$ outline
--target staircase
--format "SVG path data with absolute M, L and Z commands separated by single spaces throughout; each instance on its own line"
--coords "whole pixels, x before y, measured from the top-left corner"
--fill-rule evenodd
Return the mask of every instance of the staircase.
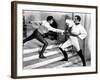
M 78 56 L 76 52 L 67 52 L 68 56 L 68 61 L 61 61 L 64 57 L 62 53 L 61 52 L 58 47 L 60 44 L 54 44 L 57 42 L 53 40 L 53 41 L 49 39 L 46 39 L 46 40 L 49 44 L 44 53 L 44 55 L 47 57 L 44 59 L 40 59 L 39 56 L 39 52 L 41 49 L 43 45 L 44 44 L 42 44 L 38 41 L 35 39 L 32 40 L 27 42 L 26 42 L 23 47 L 23 69 L 34 69 L 49 68 L 57 68 L 76 67 L 82 66 L 82 63 L 79 56 Z M 27 29 L 27 34 L 28 32 L 27 36 L 28 36 L 33 32 L 32 27 L 28 26 Z M 90 65 L 90 61 L 85 62 L 89 65 Z
M 64 57 L 62 53 L 61 52 L 58 47 L 60 45 L 58 44 L 59 45 L 53 44 L 56 42 L 52 41 L 51 42 L 50 41 L 49 38 L 47 41 L 50 43 L 46 49 L 44 53 L 44 56 L 45 54 L 46 58 L 42 59 L 39 58 L 39 54 L 38 54 L 41 49 L 42 45 L 40 42 L 34 39 L 35 40 L 30 41 L 26 43 L 25 44 L 23 48 L 23 68 L 26 69 L 32 69 L 47 68 L 58 68 L 67 67 L 82 66 L 81 60 L 80 59 L 78 55 L 76 54 L 78 53 L 73 52 L 75 53 L 67 52 L 68 56 L 68 61 L 61 61 Z

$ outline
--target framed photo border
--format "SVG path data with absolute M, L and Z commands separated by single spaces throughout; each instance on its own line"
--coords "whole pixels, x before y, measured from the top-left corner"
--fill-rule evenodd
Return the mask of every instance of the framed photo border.
M 90 74 L 94 74 L 98 73 L 98 44 L 97 46 L 98 42 L 98 7 L 96 6 L 80 5 L 68 4 L 63 4 L 53 3 L 49 3 L 35 2 L 20 1 L 12 1 L 11 4 L 11 78 L 17 79 L 20 78 L 31 78 L 40 77 L 44 77 L 59 76 L 74 75 Z M 86 8 L 92 8 L 96 9 L 96 71 L 94 72 L 89 72 L 75 73 L 70 73 L 56 74 L 44 75 L 40 75 L 26 76 L 17 76 L 17 4 L 26 4 L 31 5 L 29 4 L 33 5 L 31 4 L 40 5 L 48 5 L 55 6 L 70 7 L 75 7 L 79 8 L 77 7 Z

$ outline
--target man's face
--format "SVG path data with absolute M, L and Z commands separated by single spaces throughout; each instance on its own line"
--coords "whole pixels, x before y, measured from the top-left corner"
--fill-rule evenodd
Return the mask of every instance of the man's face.
M 50 25 L 51 24 L 53 23 L 53 19 L 52 19 L 48 21 Z
M 75 23 L 79 23 L 79 20 L 78 22 L 77 17 L 74 17 L 74 21 Z

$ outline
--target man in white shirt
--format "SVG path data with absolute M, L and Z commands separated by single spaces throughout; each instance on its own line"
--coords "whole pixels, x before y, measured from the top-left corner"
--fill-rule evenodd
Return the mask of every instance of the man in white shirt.
M 48 15 L 47 20 L 39 21 L 35 23 L 39 26 L 34 30 L 36 31 L 33 31 L 33 32 L 30 36 L 23 40 L 23 44 L 24 43 L 33 39 L 37 39 L 38 40 L 42 43 L 44 44 L 41 51 L 39 53 L 39 58 L 46 58 L 43 54 L 45 50 L 48 45 L 48 42 L 44 39 L 48 34 L 49 31 L 51 31 L 63 34 L 64 32 L 64 30 L 57 29 L 52 27 L 50 24 L 52 24 L 54 20 L 55 19 L 51 16 L 49 16 Z M 33 25 L 33 27 L 34 27 L 34 26 Z
M 67 49 L 67 47 L 72 45 L 76 48 L 77 52 L 81 59 L 84 67 L 85 65 L 86 67 L 86 63 L 84 57 L 82 53 L 82 49 L 81 51 L 78 40 L 79 37 L 82 41 L 85 37 L 86 39 L 87 34 L 86 30 L 83 28 L 85 27 L 80 24 L 81 18 L 79 15 L 76 15 L 74 18 L 74 22 L 70 19 L 66 19 L 66 24 L 70 27 L 68 28 L 69 30 L 63 33 L 68 36 L 69 36 L 69 38 L 65 43 L 60 46 L 60 50 L 63 52 L 64 56 L 67 56 L 67 57 L 64 58 L 63 61 L 67 61 L 68 59 L 68 57 L 65 50 L 66 47 Z

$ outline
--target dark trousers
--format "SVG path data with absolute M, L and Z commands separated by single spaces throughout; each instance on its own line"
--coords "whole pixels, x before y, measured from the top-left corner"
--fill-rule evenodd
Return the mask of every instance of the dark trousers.
M 52 40 L 57 40 L 57 33 L 52 31 L 50 31 L 48 32 L 43 34 L 43 35 L 44 38 L 48 38 Z
M 48 45 L 48 42 L 43 38 L 47 36 L 42 35 L 37 29 L 36 29 L 30 36 L 23 40 L 23 44 L 24 43 L 33 39 L 37 39 L 39 41 L 44 44 L 41 51 L 40 51 L 39 55 L 43 55 L 43 54 L 45 50 Z
M 78 50 L 78 55 L 79 55 L 82 61 L 83 65 L 83 66 L 87 66 L 86 65 L 85 59 L 82 53 L 82 50 L 80 50 L 79 52 Z

